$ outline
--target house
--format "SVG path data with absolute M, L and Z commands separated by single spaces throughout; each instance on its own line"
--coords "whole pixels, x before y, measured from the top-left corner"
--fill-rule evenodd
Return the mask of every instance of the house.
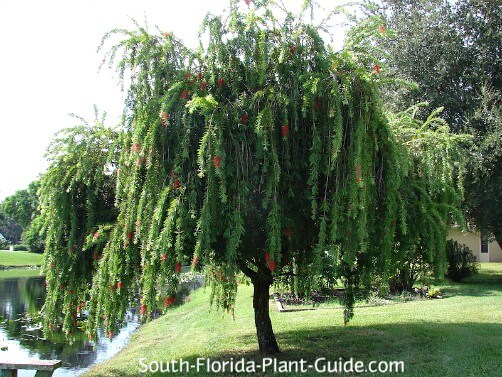
M 448 239 L 451 239 L 470 248 L 478 261 L 481 262 L 502 262 L 502 248 L 494 239 L 491 243 L 486 237 L 482 237 L 479 233 L 466 231 L 462 231 L 457 228 L 451 228 L 449 234 Z

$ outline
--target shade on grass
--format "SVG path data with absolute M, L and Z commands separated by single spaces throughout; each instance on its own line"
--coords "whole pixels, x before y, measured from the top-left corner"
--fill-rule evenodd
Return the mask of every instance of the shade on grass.
M 355 319 L 345 328 L 339 309 L 328 306 L 309 311 L 278 313 L 273 309 L 271 315 L 283 353 L 278 356 L 278 360 L 297 360 L 304 358 L 313 363 L 317 357 L 325 357 L 329 360 L 347 359 L 352 358 L 368 362 L 372 360 L 402 360 L 406 363 L 404 376 L 465 376 L 472 375 L 495 376 L 502 368 L 502 263 L 482 266 L 481 275 L 469 283 L 451 284 L 445 283 L 440 286 L 444 293 L 444 298 L 437 300 L 418 300 L 381 306 L 356 308 Z M 85 376 L 129 376 L 139 374 L 140 366 L 139 359 L 169 361 L 181 358 L 194 362 L 198 357 L 226 360 L 244 357 L 248 359 L 261 360 L 255 346 L 255 334 L 252 306 L 252 287 L 239 285 L 235 319 L 220 311 L 209 311 L 207 304 L 209 292 L 202 289 L 194 293 L 188 303 L 170 311 L 164 316 L 141 327 L 131 340 L 129 345 L 114 358 L 93 368 Z

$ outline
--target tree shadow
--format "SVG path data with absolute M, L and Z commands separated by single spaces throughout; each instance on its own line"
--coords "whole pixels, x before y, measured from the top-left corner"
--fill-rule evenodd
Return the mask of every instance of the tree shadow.
M 306 364 L 314 364 L 317 359 L 323 357 L 332 362 L 347 361 L 351 359 L 363 361 L 367 366 L 370 361 L 404 361 L 404 373 L 385 373 L 389 375 L 410 376 L 498 376 L 502 367 L 502 323 L 435 323 L 423 321 L 417 322 L 386 324 L 371 326 L 319 326 L 309 330 L 295 330 L 281 331 L 276 334 L 282 352 L 276 356 L 277 362 L 296 361 L 305 360 Z M 177 375 L 190 376 L 214 376 L 215 373 L 208 371 L 206 357 L 210 357 L 211 363 L 229 361 L 236 362 L 243 358 L 247 362 L 255 362 L 261 365 L 263 359 L 257 351 L 243 352 L 232 349 L 210 355 L 187 355 L 183 360 L 195 366 L 199 358 L 203 357 L 205 365 L 200 371 L 185 371 Z M 243 373 L 231 372 L 228 366 L 226 371 L 217 374 L 221 376 L 233 376 L 242 375 L 265 376 L 272 375 L 272 370 Z M 303 373 L 280 373 L 284 376 L 318 376 L 323 375 L 313 370 Z M 118 370 L 113 375 L 119 377 L 135 375 L 146 375 L 135 371 L 125 373 Z M 238 341 L 247 344 L 256 340 L 252 335 L 240 336 Z M 165 372 L 148 373 L 149 376 L 165 376 Z M 164 360 L 156 360 L 165 364 L 171 361 L 166 353 Z M 361 373 L 357 376 L 376 375 L 368 373 Z

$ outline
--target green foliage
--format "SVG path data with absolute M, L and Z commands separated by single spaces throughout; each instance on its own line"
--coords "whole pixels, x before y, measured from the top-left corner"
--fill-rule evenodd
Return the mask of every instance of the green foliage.
M 440 289 L 438 288 L 430 288 L 427 293 L 427 297 L 432 299 L 435 298 L 442 298 L 442 293 Z
M 36 216 L 30 224 L 28 228 L 23 231 L 22 237 L 22 241 L 28 245 L 30 250 L 35 253 L 43 253 L 45 250 L 45 235 L 43 229 L 43 220 L 41 216 Z
M 478 274 L 479 268 L 479 263 L 476 262 L 476 258 L 468 247 L 452 240 L 447 240 L 447 246 L 446 253 L 448 265 L 447 270 L 445 275 L 452 280 L 458 282 Z
M 105 187 L 103 174 L 89 174 L 106 163 L 102 154 L 85 149 L 100 143 L 84 144 L 85 159 L 79 160 L 72 136 L 55 143 L 54 154 L 78 159 L 68 167 L 64 159 L 56 159 L 42 185 L 47 216 L 59 219 L 47 228 L 49 298 L 45 308 L 53 326 L 58 322 L 58 309 L 65 307 L 64 331 L 71 331 L 76 306 L 90 294 L 88 331 L 92 334 L 103 324 L 111 337 L 115 333 L 136 290 L 141 296 L 140 313 L 145 320 L 163 303 L 167 310 L 179 282 L 181 265 L 190 263 L 195 270 L 204 266 L 213 304 L 233 313 L 238 275 L 242 272 L 254 282 L 284 281 L 302 295 L 340 278 L 345 288 L 343 303 L 345 324 L 352 318 L 355 300 L 369 295 L 375 277 L 386 277 L 391 268 L 396 268 L 405 249 L 395 253 L 397 227 L 402 241 L 409 234 L 414 244 L 428 248 L 431 262 L 440 261 L 446 219 L 454 208 L 455 182 L 452 176 L 453 139 L 435 113 L 423 124 L 405 113 L 388 122 L 379 97 L 380 63 L 367 40 L 366 29 L 378 27 L 370 22 L 352 35 L 343 52 L 336 53 L 326 46 L 316 27 L 287 12 L 279 21 L 265 1 L 241 13 L 237 1 L 232 1 L 228 18 L 207 15 L 201 29 L 207 43 L 195 51 L 187 49 L 172 33 L 153 35 L 139 25 L 136 31 L 114 30 L 103 38 L 122 37 L 105 55 L 111 65 L 116 65 L 121 78 L 129 83 L 124 133 L 119 137 L 115 204 L 119 212 L 115 225 L 99 228 L 97 237 L 88 237 L 96 229 L 97 217 L 93 217 L 87 187 Z M 103 249 L 101 262 L 93 264 L 87 248 Z M 56 265 L 69 249 L 64 266 Z M 63 297 L 62 289 L 73 292 Z M 98 198 L 107 192 L 95 192 Z
M 22 227 L 11 218 L 7 216 L 2 212 L 0 207 L 0 234 L 4 237 L 6 244 L 14 244 L 18 242 L 21 238 L 23 230 Z
M 66 129 L 58 133 L 48 149 L 47 157 L 51 165 L 41 179 L 40 196 L 41 209 L 39 233 L 45 234 L 46 246 L 44 271 L 47 282 L 47 299 L 44 307 L 46 324 L 50 327 L 63 320 L 63 329 L 67 332 L 74 328 L 74 321 L 78 306 L 87 299 L 86 295 L 100 256 L 102 251 L 89 248 L 86 242 L 89 234 L 94 234 L 98 225 L 114 222 L 117 216 L 114 208 L 115 190 L 115 174 L 114 165 L 117 155 L 117 132 L 102 125 L 104 117 L 93 125 L 89 125 L 82 119 L 82 125 Z
M 495 2 L 485 2 L 477 0 L 459 0 L 454 3 L 444 0 L 428 0 L 419 2 L 410 0 L 385 0 L 368 10 L 370 18 L 379 15 L 386 29 L 384 38 L 375 39 L 375 44 L 389 55 L 387 77 L 401 81 L 413 82 L 419 85 L 412 89 L 398 85 L 392 85 L 386 95 L 386 101 L 395 109 L 404 108 L 427 100 L 433 108 L 444 107 L 444 117 L 454 131 L 461 131 L 463 119 L 479 104 L 476 93 L 484 81 L 496 86 L 500 87 L 500 51 L 499 46 L 501 38 L 499 4 Z
M 399 162 L 402 173 L 398 195 L 395 200 L 398 207 L 397 217 L 392 220 L 395 248 L 392 258 L 390 273 L 395 275 L 392 281 L 392 288 L 398 291 L 411 290 L 415 281 L 424 274 L 433 271 L 436 276 L 442 276 L 445 268 L 445 250 L 447 233 L 452 222 L 463 223 L 462 214 L 459 210 L 462 196 L 462 188 L 460 178 L 461 158 L 465 145 L 470 142 L 470 136 L 452 134 L 447 124 L 439 115 L 442 109 L 434 110 L 424 122 L 417 117 L 421 104 L 400 113 L 388 115 L 393 132 L 398 140 L 401 158 Z
M 20 245 L 13 245 L 13 251 L 30 251 L 29 247 L 26 245 L 18 244 Z
M 388 88 L 385 96 L 387 104 L 394 109 L 405 107 L 427 100 L 433 108 L 444 107 L 443 117 L 455 132 L 469 131 L 475 137 L 475 147 L 466 166 L 465 204 L 466 214 L 472 226 L 494 234 L 501 244 L 502 238 L 500 191 L 501 183 L 500 168 L 500 132 L 500 110 L 500 88 L 502 84 L 500 43 L 502 37 L 500 1 L 463 0 L 453 1 L 437 0 L 416 1 L 408 0 L 384 0 L 367 8 L 369 21 L 379 15 L 385 28 L 385 38 L 376 38 L 373 43 L 388 54 L 388 71 L 383 72 L 385 77 L 395 80 Z M 402 81 L 414 82 L 418 85 L 412 90 L 401 85 Z
M 39 181 L 35 181 L 29 184 L 28 189 L 23 190 L 19 190 L 14 194 L 6 198 L 1 204 L 1 209 L 4 214 L 23 227 L 26 230 L 37 213 L 38 201 L 37 191 L 39 186 Z
M 464 176 L 466 193 L 465 207 L 469 219 L 479 230 L 493 234 L 498 242 L 502 245 L 502 194 L 501 190 L 502 184 L 502 130 L 502 105 L 500 91 L 485 85 L 480 93 L 481 99 L 480 105 L 466 123 L 467 127 L 474 135 L 474 143 Z

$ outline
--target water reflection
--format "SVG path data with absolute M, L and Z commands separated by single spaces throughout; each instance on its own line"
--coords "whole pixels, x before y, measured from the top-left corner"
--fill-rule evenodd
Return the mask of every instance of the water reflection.
M 118 352 L 127 342 L 130 336 L 139 325 L 136 308 L 132 308 L 127 312 L 125 325 L 113 340 L 109 340 L 103 333 L 99 333 L 97 342 L 88 341 L 83 333 L 76 333 L 70 341 L 61 334 L 55 334 L 49 339 L 44 338 L 42 329 L 37 318 L 38 312 L 42 308 L 45 297 L 45 277 L 35 276 L 37 277 L 0 278 L 0 346 L 9 348 L 5 351 L 0 351 L 0 360 L 19 360 L 27 358 L 50 359 L 62 360 L 63 367 L 56 370 L 53 376 L 58 377 L 76 376 L 86 370 L 93 364 L 104 361 Z M 192 281 L 182 283 L 178 290 L 177 299 L 179 304 L 192 291 L 202 285 L 202 278 Z M 35 371 L 19 371 L 19 377 L 34 377 Z

